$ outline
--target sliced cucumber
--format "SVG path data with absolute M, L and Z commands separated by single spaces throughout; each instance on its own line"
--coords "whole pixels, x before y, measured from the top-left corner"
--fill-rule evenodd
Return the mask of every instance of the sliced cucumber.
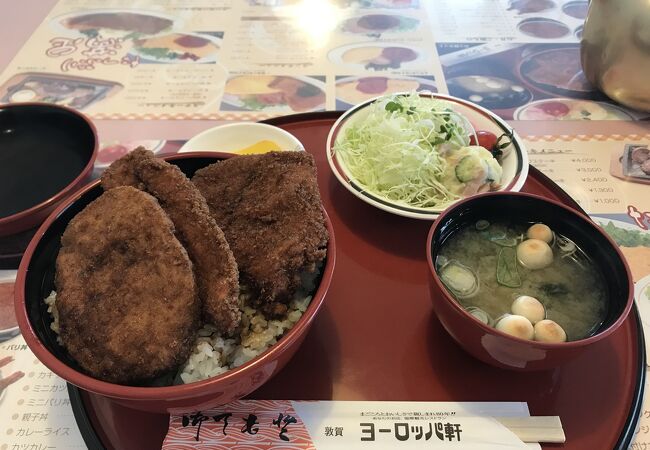
M 475 155 L 467 155 L 461 159 L 458 163 L 455 168 L 455 174 L 457 179 L 462 183 L 466 183 L 475 179 L 477 175 L 481 168 L 481 161 L 479 157 Z

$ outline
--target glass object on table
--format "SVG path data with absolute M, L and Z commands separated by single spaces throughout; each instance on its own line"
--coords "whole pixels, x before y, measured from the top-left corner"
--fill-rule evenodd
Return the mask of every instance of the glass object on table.
M 650 111 L 650 84 L 647 80 L 647 75 L 650 71 L 650 0 L 591 0 L 582 36 L 581 49 L 581 60 L 584 73 L 590 82 L 615 101 L 635 109 Z

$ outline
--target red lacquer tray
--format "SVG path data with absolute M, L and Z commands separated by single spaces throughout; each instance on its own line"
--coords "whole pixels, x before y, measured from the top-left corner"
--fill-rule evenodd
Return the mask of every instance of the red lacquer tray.
M 617 332 L 563 367 L 547 372 L 523 373 L 500 370 L 473 359 L 452 341 L 437 320 L 428 297 L 425 249 L 430 222 L 404 218 L 378 210 L 359 200 L 341 186 L 331 173 L 326 160 L 325 143 L 329 129 L 340 113 L 328 112 L 289 116 L 266 121 L 293 133 L 317 159 L 318 179 L 323 202 L 332 220 L 337 240 L 337 265 L 328 295 L 302 347 L 285 369 L 250 397 L 260 399 L 328 400 L 489 401 L 526 401 L 532 415 L 560 415 L 567 439 L 564 449 L 624 449 L 631 443 L 641 407 L 645 373 L 645 351 L 636 308 Z M 130 449 L 159 449 L 167 430 L 168 416 L 130 410 L 107 399 L 69 386 L 75 416 L 89 448 Z M 532 167 L 523 190 L 559 200 L 576 208 L 577 204 L 548 178 Z

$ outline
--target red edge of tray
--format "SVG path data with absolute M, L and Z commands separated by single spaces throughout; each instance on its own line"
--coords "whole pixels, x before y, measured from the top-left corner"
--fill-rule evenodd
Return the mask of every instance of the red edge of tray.
M 317 159 L 319 184 L 323 201 L 335 227 L 340 254 L 337 268 L 327 299 L 301 349 L 285 369 L 248 398 L 264 399 L 335 400 L 527 401 L 532 415 L 560 415 L 567 438 L 564 449 L 588 449 L 584 442 L 598 442 L 598 449 L 610 441 L 614 449 L 627 449 L 632 442 L 641 411 L 645 378 L 645 344 L 636 304 L 628 318 L 617 332 L 584 356 L 562 368 L 530 374 L 505 371 L 488 366 L 470 357 L 447 336 L 431 309 L 426 286 L 425 236 L 431 223 L 391 215 L 366 205 L 344 189 L 331 174 L 325 156 L 325 141 L 329 127 L 343 112 L 326 112 L 297 114 L 262 121 L 292 132 L 295 127 L 310 129 L 306 136 L 296 135 Z M 464 378 L 476 379 L 478 373 L 483 380 L 482 387 L 472 386 L 469 379 L 462 391 L 450 392 L 460 387 L 441 386 L 431 395 L 426 384 L 422 386 L 423 394 L 417 391 L 417 373 L 424 372 L 432 357 L 413 358 L 413 354 L 390 354 L 393 364 L 411 366 L 402 375 L 414 378 L 407 384 L 379 372 L 375 374 L 384 387 L 381 392 L 367 393 L 356 391 L 373 380 L 353 379 L 354 372 L 341 367 L 341 344 L 338 331 L 345 331 L 332 313 L 346 287 L 336 281 L 343 278 L 345 270 L 359 269 L 359 254 L 345 248 L 356 238 L 355 249 L 380 250 L 386 260 L 394 259 L 406 266 L 398 273 L 386 270 L 386 265 L 378 269 L 380 279 L 387 280 L 398 276 L 407 298 L 417 292 L 420 297 L 413 307 L 428 312 L 419 322 L 399 330 L 407 334 L 419 329 L 428 342 L 414 344 L 429 353 L 440 353 L 453 364 L 472 368 Z M 134 411 L 101 397 L 68 385 L 73 412 L 88 449 L 160 447 L 167 430 L 168 416 Z M 530 166 L 529 178 L 522 190 L 552 197 L 580 211 L 580 205 L 540 171 Z M 594 354 L 615 357 L 617 364 L 602 360 L 598 371 L 585 374 L 585 382 L 570 386 L 562 385 L 563 372 L 575 378 L 582 361 L 595 359 Z M 382 220 L 382 227 L 391 229 L 414 239 L 421 233 L 423 240 L 403 248 L 393 242 L 381 242 L 381 232 L 369 229 L 375 219 Z M 490 393 L 497 389 L 489 380 L 510 379 L 509 385 L 514 392 L 536 387 L 542 392 L 533 392 L 526 397 L 502 393 L 493 398 Z M 585 392 L 584 401 L 574 401 L 579 387 L 590 383 L 591 376 L 602 380 L 613 392 Z M 566 416 L 567 407 L 601 419 L 599 424 L 588 418 Z M 350 316 L 361 318 L 365 309 L 350 302 L 344 306 L 356 309 Z M 617 409 L 596 399 L 620 400 Z M 381 369 L 387 358 L 363 370 Z M 304 370 L 323 380 L 304 380 Z M 481 398 L 467 398 L 467 392 L 479 390 Z M 346 226 L 365 231 L 367 235 L 354 234 Z M 627 368 L 628 379 L 615 379 Z M 372 353 L 372 349 L 352 348 L 357 354 L 363 351 Z M 412 269 L 419 264 L 423 266 L 420 274 Z M 398 316 L 387 321 L 398 326 Z M 315 122 L 321 122 L 318 131 L 314 128 Z M 405 350 L 414 343 L 404 342 Z M 329 368 L 318 357 L 328 360 Z M 625 416 L 616 416 L 623 408 Z M 381 343 L 382 339 L 374 339 L 373 344 Z M 619 420 L 614 430 L 612 420 Z M 361 215 L 364 223 L 355 222 Z M 425 381 L 438 382 L 437 377 Z M 380 329 L 375 337 L 384 335 Z

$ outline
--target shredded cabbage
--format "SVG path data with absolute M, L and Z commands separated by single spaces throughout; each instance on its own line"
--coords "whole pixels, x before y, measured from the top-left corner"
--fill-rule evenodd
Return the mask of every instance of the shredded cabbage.
M 447 165 L 442 153 L 469 145 L 469 134 L 475 132 L 467 119 L 452 110 L 442 101 L 413 93 L 408 95 L 397 95 L 378 100 L 367 107 L 368 117 L 352 122 L 337 139 L 333 150 L 352 176 L 354 181 L 363 189 L 375 195 L 405 206 L 425 208 L 440 206 L 460 198 L 441 182 Z

